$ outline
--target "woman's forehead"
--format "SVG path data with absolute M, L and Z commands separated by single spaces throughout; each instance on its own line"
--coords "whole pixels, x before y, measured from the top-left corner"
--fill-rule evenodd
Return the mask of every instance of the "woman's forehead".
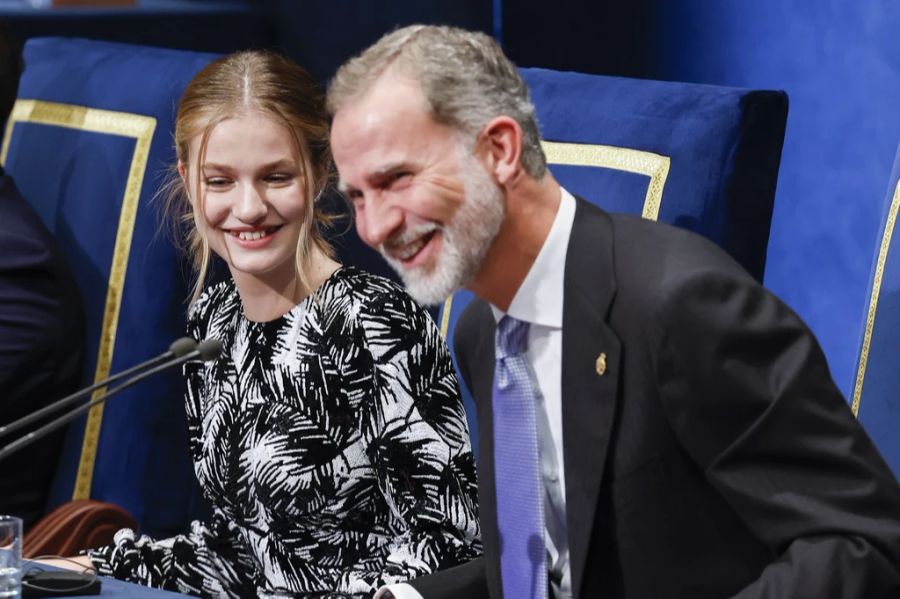
M 278 117 L 257 111 L 227 117 L 211 125 L 202 132 L 198 133 L 190 140 L 189 149 L 190 155 L 194 158 L 199 158 L 198 151 L 202 148 L 203 162 L 264 163 L 287 159 L 297 161 L 300 157 L 300 149 L 294 131 Z

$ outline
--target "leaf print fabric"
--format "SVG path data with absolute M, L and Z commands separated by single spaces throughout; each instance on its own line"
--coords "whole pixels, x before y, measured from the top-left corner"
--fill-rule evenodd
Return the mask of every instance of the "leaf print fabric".
M 199 481 L 215 509 L 211 523 L 194 523 L 189 534 L 158 542 L 125 529 L 117 534 L 114 545 L 90 553 L 100 573 L 157 587 L 210 597 L 368 597 L 381 585 L 403 581 L 470 560 L 480 554 L 475 468 L 466 421 L 450 356 L 431 318 L 396 283 L 346 266 L 333 274 L 318 290 L 281 318 L 266 323 L 250 322 L 243 316 L 240 299 L 231 280 L 210 288 L 191 308 L 188 329 L 194 339 L 219 338 L 226 349 L 215 363 L 190 363 L 185 369 L 188 386 L 186 401 L 192 456 Z

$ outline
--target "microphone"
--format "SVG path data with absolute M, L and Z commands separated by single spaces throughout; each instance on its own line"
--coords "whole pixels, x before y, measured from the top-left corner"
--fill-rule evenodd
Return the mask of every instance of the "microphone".
M 221 354 L 223 347 L 222 342 L 217 339 L 211 338 L 201 341 L 197 346 L 196 351 L 197 355 L 202 361 L 207 362 L 215 361 Z
M 140 370 L 154 366 L 169 359 L 184 356 L 198 348 L 198 343 L 190 337 L 182 337 L 172 342 L 167 351 L 153 358 L 112 376 L 106 378 L 84 389 L 80 390 L 26 416 L 7 425 L 0 426 L 0 438 L 24 427 L 40 419 L 49 414 L 65 407 L 103 387 L 122 379 Z
M 68 412 L 0 449 L 0 461 L 7 456 L 27 446 L 73 420 L 113 395 L 156 373 L 181 364 L 190 360 L 198 358 L 205 362 L 213 361 L 218 358 L 222 350 L 222 342 L 216 339 L 208 339 L 196 344 L 196 348 L 182 355 L 178 355 L 160 363 L 158 358 L 152 359 L 157 365 L 133 377 L 121 384 L 108 390 L 100 396 Z M 188 346 L 185 342 L 178 347 L 182 349 Z

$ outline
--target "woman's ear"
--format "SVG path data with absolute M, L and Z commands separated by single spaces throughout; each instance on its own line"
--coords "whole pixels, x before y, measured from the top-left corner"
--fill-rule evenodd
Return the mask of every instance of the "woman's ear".
M 180 159 L 177 164 L 177 171 L 182 183 L 184 192 L 190 204 L 193 206 L 194 200 L 194 195 L 191 191 L 189 178 L 186 165 Z
M 524 136 L 521 127 L 515 119 L 507 116 L 500 116 L 493 119 L 486 124 L 482 134 L 487 144 L 487 151 L 490 169 L 493 173 L 499 185 L 504 185 L 513 180 L 521 171 L 520 161 Z

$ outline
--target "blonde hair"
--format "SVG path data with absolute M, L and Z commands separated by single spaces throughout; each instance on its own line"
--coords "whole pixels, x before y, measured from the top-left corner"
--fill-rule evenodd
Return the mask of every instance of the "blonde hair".
M 306 210 L 296 252 L 296 271 L 299 282 L 307 291 L 311 288 L 307 274 L 315 248 L 331 258 L 334 253 L 322 230 L 332 223 L 333 217 L 323 211 L 318 201 L 332 178 L 332 161 L 328 143 L 328 121 L 321 89 L 304 69 L 278 54 L 268 51 L 253 50 L 234 53 L 214 60 L 197 73 L 185 89 L 178 105 L 174 136 L 176 159 L 186 169 L 183 181 L 175 166 L 161 192 L 164 199 L 164 209 L 175 229 L 175 238 L 192 259 L 195 278 L 190 301 L 194 302 L 202 292 L 209 269 L 211 252 L 208 241 L 196 224 L 203 218 L 200 168 L 204 160 L 209 136 L 214 127 L 222 121 L 254 111 L 267 115 L 285 126 L 294 140 L 307 195 Z M 200 141 L 196 158 L 191 162 L 190 142 L 199 136 Z M 198 175 L 193 190 L 188 189 L 192 169 Z M 192 209 L 190 198 L 192 191 L 197 201 L 197 210 Z

